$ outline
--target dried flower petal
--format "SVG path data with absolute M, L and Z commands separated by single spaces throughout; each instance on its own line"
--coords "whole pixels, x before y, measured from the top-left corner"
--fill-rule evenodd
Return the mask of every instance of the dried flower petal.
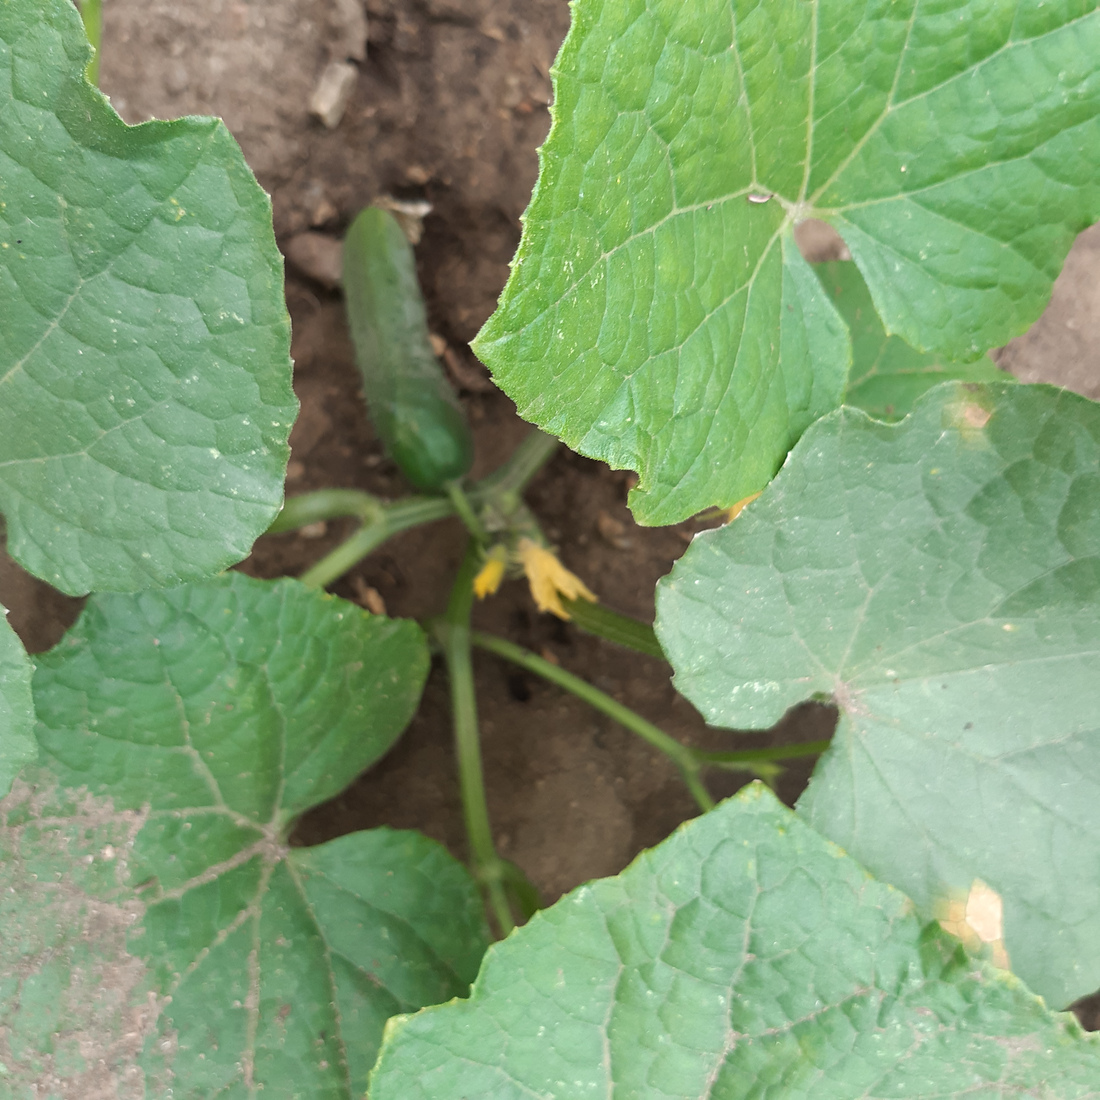
M 570 619 L 561 602 L 561 596 L 571 599 L 583 599 L 596 603 L 597 598 L 578 577 L 563 566 L 554 553 L 530 539 L 526 538 L 519 540 L 517 552 L 528 579 L 532 595 L 539 610 L 547 611 L 564 620 Z

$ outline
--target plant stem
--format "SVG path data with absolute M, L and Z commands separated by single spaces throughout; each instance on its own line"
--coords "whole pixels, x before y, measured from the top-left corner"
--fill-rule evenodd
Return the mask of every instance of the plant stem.
M 821 754 L 829 747 L 831 740 L 825 739 L 788 745 L 729 751 L 714 751 L 692 750 L 700 761 L 712 766 L 734 770 L 753 763 L 777 761 Z
M 552 456 L 560 445 L 556 438 L 536 429 L 526 435 L 506 463 L 475 485 L 471 495 L 480 501 L 480 494 L 488 494 L 498 498 L 511 494 L 520 495 L 531 480 Z
M 664 660 L 665 656 L 658 642 L 652 627 L 637 620 L 614 611 L 602 605 L 584 600 L 573 600 L 563 599 L 562 604 L 572 620 L 581 630 L 642 654 Z
M 326 587 L 352 568 L 371 552 L 395 534 L 407 529 L 452 515 L 454 511 L 446 498 L 411 497 L 391 504 L 381 505 L 378 519 L 364 524 L 351 536 L 301 575 L 299 579 L 309 587 Z
M 299 580 L 309 588 L 323 588 L 334 582 L 390 537 L 391 532 L 385 523 L 362 526 L 349 538 L 299 576 Z
M 444 657 L 449 674 L 456 753 L 465 824 L 475 875 L 486 889 L 491 907 L 503 935 L 507 935 L 514 929 L 514 921 L 504 888 L 506 868 L 496 851 L 492 836 L 484 786 L 472 665 L 470 619 L 473 601 L 473 581 L 479 566 L 479 554 L 475 541 L 471 539 L 454 583 L 444 620 L 445 630 L 440 632 Z
M 680 743 L 663 731 L 591 684 L 525 649 L 505 639 L 475 631 L 471 635 L 472 643 L 552 682 L 576 695 L 597 710 L 607 715 L 669 757 L 678 768 L 694 798 L 704 812 L 714 807 L 714 802 L 700 779 L 702 763 L 694 750 Z
M 470 500 L 459 481 L 455 480 L 446 483 L 447 494 L 453 508 L 472 538 L 483 547 L 487 543 L 489 537 Z
M 380 517 L 386 505 L 382 500 L 360 490 L 346 489 L 327 489 L 287 498 L 279 514 L 267 530 L 267 534 L 283 533 L 317 522 L 336 518 L 351 517 L 370 522 Z
M 89 42 L 93 48 L 94 53 L 85 70 L 86 79 L 94 86 L 98 86 L 100 61 L 100 52 L 102 33 L 102 23 L 101 0 L 79 0 L 78 8 L 84 24 L 85 32 Z
M 288 498 L 279 514 L 268 529 L 267 534 L 283 533 L 315 522 L 348 516 L 363 519 L 364 525 L 345 541 L 298 578 L 311 587 L 327 587 L 394 534 L 407 529 L 458 514 L 479 540 L 486 541 L 488 537 L 476 515 L 476 508 L 491 501 L 500 512 L 509 513 L 518 506 L 523 488 L 553 453 L 559 442 L 552 437 L 537 431 L 528 434 L 505 464 L 467 492 L 456 486 L 449 496 L 413 496 L 393 502 L 384 502 L 363 491 L 344 489 L 323 490 Z

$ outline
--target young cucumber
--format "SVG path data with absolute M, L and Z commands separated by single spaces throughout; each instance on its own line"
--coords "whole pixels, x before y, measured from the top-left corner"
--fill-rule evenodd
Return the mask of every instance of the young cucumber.
M 387 451 L 416 489 L 434 493 L 443 491 L 447 482 L 464 476 L 472 465 L 473 445 L 470 429 L 457 399 L 430 347 L 424 304 L 417 280 L 413 252 L 398 224 L 388 211 L 369 206 L 358 215 L 345 236 L 343 255 L 343 283 L 348 319 L 371 418 Z

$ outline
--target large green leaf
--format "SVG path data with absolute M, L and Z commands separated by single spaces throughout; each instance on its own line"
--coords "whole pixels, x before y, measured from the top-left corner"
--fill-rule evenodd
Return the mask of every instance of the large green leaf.
M 20 641 L 8 623 L 6 609 L 0 604 L 0 798 L 7 794 L 13 777 L 35 754 L 33 733 L 34 713 L 31 691 L 31 663 Z
M 71 594 L 100 590 L 131 590 L 209 575 L 244 557 L 280 507 L 290 425 L 295 414 L 281 261 L 273 238 L 270 205 L 221 121 L 197 118 L 127 127 L 82 74 L 90 51 L 71 0 L 0 0 L 0 508 L 7 518 L 9 552 L 29 571 Z
M 900 0 L 576 0 L 571 30 L 556 64 L 552 131 L 541 152 L 541 173 L 508 286 L 476 347 L 524 415 L 584 453 L 641 474 L 631 505 L 643 523 L 673 522 L 712 504 L 729 505 L 763 487 L 805 426 L 839 401 L 849 354 L 843 326 L 791 241 L 792 224 L 813 215 L 838 228 L 867 280 L 886 327 L 918 348 L 969 360 L 1025 329 L 1039 314 L 1076 233 L 1100 218 L 1100 15 L 1095 0 L 954 0 L 933 4 Z
M 837 734 L 798 808 L 814 826 L 931 913 L 981 879 L 1004 897 L 1005 941 L 1015 971 L 1058 1007 L 1100 987 L 1100 515 L 1100 405 L 1051 387 L 951 383 L 930 391 L 906 421 L 891 427 L 844 408 L 808 430 L 772 486 L 729 527 L 700 535 L 659 589 L 657 631 L 682 690 L 714 725 L 767 728 L 791 705 L 812 695 L 833 697 L 841 713 Z
M 108 1066 L 117 1096 L 136 1081 L 139 1095 L 184 1096 L 359 1097 L 389 1015 L 466 993 L 487 940 L 480 898 L 470 876 L 436 844 L 416 834 L 379 830 L 346 836 L 316 848 L 287 848 L 287 830 L 295 815 L 336 793 L 389 747 L 416 707 L 428 664 L 425 639 L 414 623 L 388 621 L 288 580 L 269 585 L 233 573 L 217 582 L 134 596 L 95 597 L 69 635 L 38 663 L 34 684 L 42 767 L 21 780 L 3 805 L 0 905 L 0 1061 L 19 1086 L 58 1079 L 58 1095 L 89 1095 L 89 1075 Z
M 836 261 L 817 265 L 815 271 L 850 330 L 852 341 L 852 364 L 844 403 L 859 408 L 880 419 L 900 419 L 909 412 L 916 400 L 929 389 L 943 381 L 954 380 L 980 382 L 1011 381 L 1011 377 L 997 367 L 988 356 L 974 362 L 958 363 L 937 355 L 918 351 L 899 337 L 887 334 L 876 311 L 869 291 L 855 263 L 850 261 Z
M 1084 1037 L 1072 1017 L 1054 1017 L 1010 975 L 971 959 L 936 926 L 922 926 L 907 898 L 868 877 L 854 861 L 812 831 L 758 784 L 682 829 L 623 873 L 571 893 L 488 954 L 471 999 L 391 1021 L 371 1083 L 370 1100 L 520 1100 L 527 1097 L 733 1100 L 750 1097 L 812 1098 L 1006 1096 L 1025 1093 L 1063 1098 L 1100 1096 L 1100 1040 Z

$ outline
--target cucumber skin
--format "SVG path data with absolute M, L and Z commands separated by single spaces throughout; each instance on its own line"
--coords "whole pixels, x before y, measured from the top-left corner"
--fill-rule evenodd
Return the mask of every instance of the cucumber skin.
M 370 414 L 383 445 L 414 487 L 429 494 L 442 492 L 447 482 L 465 476 L 473 462 L 473 439 L 464 413 L 431 349 L 424 306 L 411 248 L 392 214 L 379 208 L 367 207 L 355 219 L 344 238 L 343 281 L 347 315 Z

